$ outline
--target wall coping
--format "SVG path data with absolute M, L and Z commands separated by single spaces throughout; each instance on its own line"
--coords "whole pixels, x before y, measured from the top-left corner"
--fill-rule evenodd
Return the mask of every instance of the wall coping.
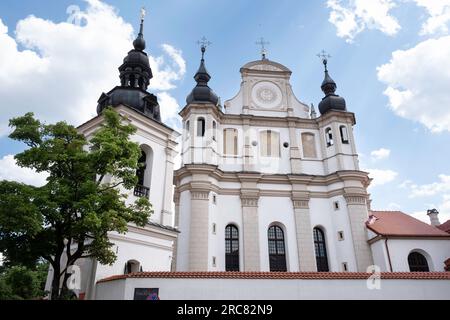
M 96 284 L 101 283 L 127 279 L 157 278 L 162 279 L 239 279 L 258 280 L 262 279 L 273 280 L 366 280 L 373 275 L 372 273 L 354 272 L 143 272 L 139 273 L 133 273 L 125 275 L 118 275 L 99 280 Z M 382 272 L 380 275 L 381 279 L 398 280 L 450 280 L 450 272 Z

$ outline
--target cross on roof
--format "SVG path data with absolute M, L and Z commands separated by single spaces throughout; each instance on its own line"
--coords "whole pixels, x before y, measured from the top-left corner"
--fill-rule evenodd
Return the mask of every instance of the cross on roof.
M 204 35 L 198 42 L 197 40 L 197 44 L 201 46 L 201 48 L 205 48 L 205 49 L 212 44 Z
M 327 71 L 327 67 L 328 59 L 330 59 L 332 56 L 328 54 L 325 50 L 323 50 L 318 54 L 317 55 L 322 61 L 325 67 L 326 72 Z
M 209 41 L 207 39 L 204 35 L 198 42 L 197 40 L 197 44 L 201 46 L 202 57 L 202 61 L 204 59 L 204 55 L 207 47 L 211 45 L 212 43 Z
M 141 20 L 144 20 L 147 12 L 146 11 L 145 7 L 142 7 L 140 13 L 141 11 Z
M 270 42 L 266 41 L 265 40 L 262 36 L 256 43 L 256 45 L 260 45 L 261 46 L 261 50 L 262 60 L 266 60 L 267 51 L 265 46 L 270 44 Z

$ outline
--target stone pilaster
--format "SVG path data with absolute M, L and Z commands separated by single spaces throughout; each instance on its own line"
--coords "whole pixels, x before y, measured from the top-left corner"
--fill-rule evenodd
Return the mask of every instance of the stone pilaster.
M 175 192 L 173 200 L 174 200 L 175 208 L 175 216 L 174 227 L 178 229 L 179 229 L 179 224 L 180 216 L 179 218 L 180 212 L 180 194 L 179 192 Z M 178 237 L 177 237 L 173 245 L 172 263 L 171 267 L 171 271 L 173 272 L 177 271 L 178 250 Z
M 243 242 L 244 252 L 243 271 L 247 272 L 254 271 L 261 271 L 260 262 L 259 230 L 258 207 L 259 195 L 255 194 L 241 194 L 241 199 L 243 219 Z
M 367 195 L 363 194 L 346 193 L 344 196 L 347 203 L 348 212 L 352 234 L 353 244 L 358 272 L 366 272 L 368 266 L 373 265 L 373 259 L 369 244 L 368 243 L 368 238 L 365 224 L 368 218 Z
M 209 259 L 208 252 L 208 245 L 209 213 L 208 215 L 209 207 L 209 190 L 195 190 L 194 188 L 191 192 L 191 215 L 190 224 L 189 247 L 189 271 L 193 272 L 198 271 L 208 271 L 208 263 Z
M 294 210 L 294 214 L 296 230 L 296 235 L 299 264 L 299 272 L 313 272 L 317 271 L 314 247 L 313 237 L 309 206 L 309 197 L 306 195 L 298 196 L 300 195 L 293 195 L 292 199 Z
M 166 148 L 165 176 L 163 194 L 163 206 L 161 214 L 161 219 L 160 224 L 167 226 L 173 226 L 174 220 L 173 222 L 172 201 L 173 190 L 172 186 L 173 182 L 173 178 L 174 158 L 177 152 L 173 149 L 174 145 Z

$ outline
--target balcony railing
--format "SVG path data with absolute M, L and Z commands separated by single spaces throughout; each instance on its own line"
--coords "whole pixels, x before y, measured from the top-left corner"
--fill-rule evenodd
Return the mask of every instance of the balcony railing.
M 139 197 L 144 197 L 148 198 L 149 196 L 149 192 L 151 190 L 147 187 L 141 185 L 137 185 L 134 190 L 134 196 Z

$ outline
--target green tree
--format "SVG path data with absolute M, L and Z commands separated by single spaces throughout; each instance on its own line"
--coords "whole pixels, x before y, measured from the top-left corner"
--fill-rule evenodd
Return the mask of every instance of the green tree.
M 6 269 L 0 276 L 0 300 L 12 300 L 35 299 L 40 299 L 44 297 L 45 293 L 44 289 L 48 268 L 48 263 L 37 263 L 36 270 L 32 270 L 24 266 L 14 266 Z
M 9 137 L 26 144 L 29 148 L 15 156 L 18 165 L 48 173 L 47 184 L 41 187 L 36 187 L 15 182 L 0 181 L 0 251 L 4 252 L 6 261 L 32 266 L 39 258 L 49 262 L 55 272 L 52 281 L 52 299 L 60 299 L 68 294 L 67 281 L 71 275 L 68 270 L 78 259 L 90 257 L 97 259 L 101 264 L 111 264 L 117 259 L 108 236 L 108 232 L 115 231 L 121 233 L 126 233 L 128 223 L 134 223 L 140 226 L 145 225 L 153 211 L 147 198 L 139 198 L 133 205 L 126 205 L 126 194 L 119 190 L 131 190 L 137 183 L 136 172 L 140 155 L 140 147 L 128 138 L 137 130 L 112 109 L 106 109 L 103 114 L 103 124 L 92 136 L 89 140 L 74 127 L 64 122 L 53 124 L 44 124 L 37 120 L 32 113 L 10 120 L 10 125 L 14 130 Z

